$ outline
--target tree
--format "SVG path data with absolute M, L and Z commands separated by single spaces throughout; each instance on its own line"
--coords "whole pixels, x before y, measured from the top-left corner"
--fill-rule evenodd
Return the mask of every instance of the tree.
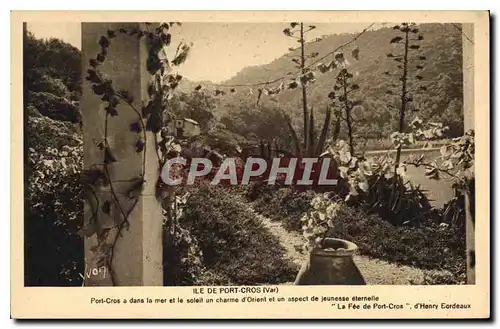
M 343 110 L 343 114 L 339 114 L 339 117 L 346 123 L 350 150 L 351 155 L 355 155 L 354 124 L 353 111 L 354 107 L 361 105 L 363 103 L 359 100 L 352 100 L 351 96 L 353 92 L 359 90 L 359 85 L 351 82 L 353 76 L 348 70 L 344 68 L 339 73 L 336 78 L 336 83 L 333 90 L 328 96 L 331 100 L 337 98 L 340 104 L 341 109 Z M 336 97 L 335 92 L 339 92 L 340 96 Z
M 303 148 L 305 149 L 310 147 L 310 136 L 311 132 L 308 134 L 311 124 L 309 120 L 313 118 L 313 114 L 308 115 L 307 92 L 307 86 L 308 82 L 314 79 L 314 74 L 306 65 L 307 60 L 317 57 L 320 54 L 316 52 L 306 55 L 305 44 L 306 44 L 305 35 L 317 27 L 314 25 L 309 25 L 307 29 L 304 29 L 304 22 L 292 22 L 290 24 L 290 28 L 284 28 L 283 33 L 287 36 L 296 39 L 299 44 L 300 42 L 300 56 L 292 58 L 292 61 L 301 72 L 300 80 L 301 84 L 302 96 L 303 120 L 303 125 L 304 137 Z M 288 50 L 294 50 L 292 47 Z
M 417 43 L 423 39 L 423 36 L 419 34 L 419 30 L 414 23 L 403 23 L 392 28 L 401 34 L 390 40 L 390 44 L 397 46 L 401 45 L 403 48 L 403 52 L 394 54 L 392 53 L 387 54 L 387 57 L 398 63 L 397 67 L 400 72 L 395 75 L 401 83 L 399 87 L 397 84 L 393 85 L 396 89 L 387 91 L 388 94 L 400 97 L 400 103 L 398 129 L 398 134 L 403 134 L 405 130 L 405 116 L 409 103 L 413 101 L 412 93 L 418 91 L 415 89 L 411 89 L 411 87 L 416 88 L 418 84 L 410 84 L 415 81 L 420 81 L 424 78 L 418 74 L 423 68 L 421 62 L 427 59 L 423 56 L 418 56 L 417 51 L 421 48 Z M 395 172 L 399 166 L 401 155 L 402 144 L 398 144 L 396 149 Z M 415 60 L 419 62 L 414 68 L 410 68 L 410 64 Z M 419 86 L 421 90 L 426 90 L 426 86 Z M 391 75 L 391 72 L 385 72 L 386 75 Z M 412 56 L 415 52 L 416 55 Z
M 189 118 L 198 122 L 202 131 L 206 131 L 209 129 L 216 118 L 214 112 L 217 106 L 217 100 L 212 96 L 201 91 L 193 91 L 189 93 L 183 92 L 173 96 L 169 101 L 170 117 L 169 119 L 180 118 Z
M 48 91 L 38 89 L 41 80 L 52 79 L 56 79 L 61 81 L 73 95 L 75 100 L 79 99 L 81 92 L 81 55 L 79 50 L 71 45 L 55 38 L 45 40 L 37 39 L 30 31 L 25 31 L 25 36 L 23 54 L 23 67 L 28 90 L 39 92 Z

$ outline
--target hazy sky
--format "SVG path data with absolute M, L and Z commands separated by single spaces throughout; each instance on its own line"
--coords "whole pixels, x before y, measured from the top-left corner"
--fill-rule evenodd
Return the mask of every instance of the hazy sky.
M 179 72 L 191 80 L 210 80 L 214 82 L 220 82 L 233 76 L 246 66 L 260 65 L 270 62 L 288 52 L 288 47 L 294 47 L 298 45 L 296 40 L 285 36 L 281 31 L 288 25 L 284 23 L 184 23 L 179 27 L 174 27 L 172 31 L 174 44 L 183 39 L 194 44 L 187 61 L 179 68 Z M 81 23 L 28 23 L 28 28 L 37 38 L 45 38 L 56 37 L 81 49 Z M 357 23 L 343 24 L 313 24 L 318 27 L 307 35 L 309 40 L 325 35 L 354 32 L 358 32 L 370 25 Z

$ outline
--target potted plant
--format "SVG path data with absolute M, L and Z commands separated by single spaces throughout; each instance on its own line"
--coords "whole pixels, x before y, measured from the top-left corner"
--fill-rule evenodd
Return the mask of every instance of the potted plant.
M 302 217 L 303 227 L 303 234 L 307 241 L 304 246 L 305 250 L 309 252 L 309 257 L 300 270 L 295 281 L 295 285 L 362 285 L 366 284 L 362 275 L 353 260 L 353 256 L 357 250 L 357 246 L 352 242 L 345 240 L 328 237 L 329 230 L 333 227 L 335 218 L 338 214 L 340 208 L 343 204 L 331 200 L 328 193 L 316 195 L 311 202 L 312 209 Z

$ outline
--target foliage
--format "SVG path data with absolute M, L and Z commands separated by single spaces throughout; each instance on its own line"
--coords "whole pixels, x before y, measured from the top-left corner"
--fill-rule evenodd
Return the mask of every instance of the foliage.
M 432 123 L 424 124 L 418 117 L 412 122 L 413 132 L 394 132 L 391 136 L 393 147 L 396 151 L 396 158 L 394 159 L 389 151 L 381 156 L 365 157 L 357 157 L 352 154 L 352 147 L 342 140 L 328 148 L 328 152 L 337 163 L 340 176 L 339 185 L 347 191 L 346 196 L 342 193 L 337 195 L 350 204 L 360 204 L 369 212 L 375 212 L 393 224 L 400 225 L 412 224 L 435 215 L 430 202 L 419 186 L 413 186 L 406 176 L 406 164 L 399 164 L 399 157 L 402 146 L 413 145 L 418 138 L 426 140 L 442 136 L 446 128 L 442 124 Z
M 188 93 L 179 91 L 178 93 L 173 95 L 169 101 L 169 116 L 179 119 L 183 117 L 192 119 L 199 123 L 202 132 L 209 130 L 216 121 L 216 117 L 217 99 L 214 97 L 201 91 L 192 91 Z
M 81 55 L 79 50 L 71 45 L 55 38 L 51 38 L 47 40 L 37 39 L 31 32 L 27 31 L 24 36 L 23 63 L 24 74 L 26 81 L 26 89 L 35 92 L 51 92 L 44 87 L 47 84 L 54 81 L 60 81 L 72 95 L 73 99 L 78 100 L 81 93 Z
M 305 157 L 317 157 L 323 153 L 330 124 L 331 116 L 331 109 L 327 107 L 322 129 L 318 139 L 316 139 L 317 134 L 315 129 L 314 116 L 314 110 L 312 107 L 310 110 L 310 115 L 306 122 L 305 127 L 306 127 L 304 136 L 306 136 L 303 144 L 300 143 L 297 133 L 294 129 L 289 117 L 286 118 L 286 121 L 290 130 L 293 139 L 294 145 L 294 155 L 300 158 Z M 336 139 L 336 135 L 332 138 Z
M 82 138 L 72 124 L 82 121 L 75 101 L 80 97 L 80 51 L 66 43 L 56 39 L 43 40 L 37 39 L 28 31 L 24 36 L 23 62 L 24 86 L 24 108 L 26 120 L 25 131 L 25 144 L 26 148 L 24 169 L 25 199 L 24 205 L 25 213 L 25 285 L 30 286 L 68 286 L 81 285 L 83 269 L 83 241 L 77 233 L 80 227 L 83 214 L 82 189 L 80 178 L 83 167 L 83 159 Z
M 194 141 L 230 155 L 241 153 L 240 146 L 278 151 L 294 149 L 297 156 L 317 156 L 325 150 L 325 145 L 332 144 L 327 150 L 339 165 L 341 202 L 333 202 L 325 195 L 256 183 L 249 185 L 245 193 L 263 214 L 282 220 L 288 229 L 300 231 L 304 229 L 310 248 L 321 242 L 321 238 L 330 235 L 355 241 L 363 254 L 403 264 L 464 273 L 463 195 L 473 196 L 474 135 L 471 131 L 441 147 L 441 158 L 430 161 L 422 157 L 399 164 L 389 154 L 368 159 L 354 156 L 357 139 L 388 137 L 396 150 L 414 145 L 418 139 L 432 140 L 459 135 L 463 129 L 461 109 L 460 36 L 455 29 L 446 30 L 446 25 L 422 25 L 411 29 L 425 31 L 426 39 L 417 38 L 423 45 L 418 59 L 430 62 L 425 68 L 419 64 L 413 69 L 426 72 L 426 77 L 437 76 L 431 81 L 417 74 L 426 83 L 427 93 L 408 96 L 403 89 L 401 109 L 413 125 L 399 125 L 394 133 L 390 122 L 402 121 L 393 114 L 397 102 L 385 90 L 393 88 L 391 74 L 382 74 L 388 60 L 380 54 L 388 50 L 377 43 L 394 31 L 385 29 L 367 32 L 367 42 L 353 49 L 352 58 L 359 59 L 360 47 L 367 59 L 349 67 L 342 53 L 336 53 L 331 64 L 318 64 L 318 70 L 328 72 L 338 67 L 342 68 L 337 77 L 338 90 L 344 89 L 343 95 L 330 94 L 331 77 L 318 77 L 306 68 L 304 46 L 311 48 L 310 58 L 319 57 L 324 50 L 325 42 L 305 43 L 302 23 L 293 23 L 283 33 L 293 38 L 293 28 L 301 27 L 300 49 L 290 49 L 303 76 L 295 83 L 302 86 L 302 116 L 295 113 L 298 103 L 294 94 L 280 87 L 279 106 L 263 99 L 259 104 L 261 93 L 271 94 L 272 89 L 261 89 L 257 100 L 232 92 L 229 101 L 220 101 L 226 111 L 220 124 L 219 102 L 199 90 L 178 95 L 174 93 L 183 78 L 172 70 L 186 60 L 191 46 L 181 41 L 173 58 L 167 60 L 165 48 L 171 45 L 170 22 L 156 28 L 119 30 L 120 34 L 147 39 L 149 47 L 148 69 L 153 78 L 148 90 L 150 98 L 143 108 L 124 90 L 119 90 L 99 69 L 116 34 L 112 30 L 100 39 L 101 52 L 90 61 L 87 79 L 95 92 L 105 103 L 106 121 L 119 114 L 117 104 L 124 103 L 137 114 L 137 122 L 128 130 L 137 135 L 136 150 L 145 156 L 146 130 L 155 133 L 159 166 L 173 153 L 164 124 L 178 116 L 194 118 L 203 126 L 204 134 Z M 27 136 L 28 154 L 26 170 L 26 284 L 51 285 L 81 283 L 81 239 L 76 233 L 83 206 L 73 201 L 91 186 L 98 187 L 88 171 L 84 175 L 84 183 L 80 182 L 82 167 L 81 138 L 76 135 L 71 125 L 52 120 L 80 122 L 77 108 L 80 91 L 80 53 L 58 40 L 40 41 L 28 33 L 25 37 L 24 65 L 26 77 L 25 111 L 29 114 Z M 165 284 L 250 284 L 288 281 L 293 278 L 294 268 L 281 258 L 283 253 L 278 241 L 236 202 L 226 190 L 206 186 L 194 189 L 189 198 L 179 198 L 175 191 L 162 191 L 165 220 Z M 424 166 L 430 179 L 438 179 L 445 174 L 453 179 L 457 194 L 437 216 L 421 190 L 405 180 L 406 165 Z M 117 161 L 105 135 L 95 144 L 103 153 L 103 163 L 96 164 L 98 175 L 105 184 L 109 183 L 107 168 Z M 427 282 L 453 282 L 451 276 L 429 275 Z M 115 202 L 111 199 L 96 209 L 109 215 Z M 331 103 L 334 98 L 343 103 L 344 117 L 334 110 Z M 363 104 L 347 97 L 353 89 L 364 96 Z M 111 263 L 113 245 L 106 245 L 103 261 Z M 407 49 L 417 50 L 400 37 L 391 39 L 391 45 L 403 43 Z M 326 107 L 326 111 L 318 116 L 307 102 Z M 360 86 L 346 81 L 358 75 L 368 82 Z M 349 35 L 326 37 L 329 50 L 334 42 Z M 414 32 L 405 24 L 396 28 L 407 36 Z M 137 180 L 134 189 L 142 189 L 144 172 Z M 356 135 L 347 118 L 357 118 Z M 242 74 L 231 80 L 243 78 L 247 84 L 254 77 Z M 123 211 L 121 227 L 127 224 L 128 214 Z M 347 133 L 340 130 L 339 122 L 346 121 Z M 349 139 L 349 143 L 337 142 L 338 136 Z M 426 123 L 430 117 L 444 123 Z M 258 72 L 259 68 L 248 68 L 245 72 Z M 280 58 L 266 67 L 280 64 Z M 265 73 L 268 81 L 273 69 Z M 377 51 L 371 51 L 370 46 L 377 45 Z M 393 60 L 401 57 L 390 53 Z
M 281 110 L 276 104 L 262 105 L 256 107 L 245 104 L 226 104 L 226 113 L 221 117 L 221 121 L 229 132 L 233 132 L 244 138 L 240 143 L 242 147 L 249 146 L 258 146 L 261 141 L 269 141 L 273 145 L 278 144 L 280 149 L 289 150 L 292 148 L 292 139 L 289 135 L 289 129 L 284 118 Z
M 317 27 L 311 24 L 305 31 L 303 22 L 290 22 L 290 28 L 286 28 L 282 31 L 286 36 L 297 39 L 300 44 L 300 55 L 291 60 L 296 64 L 295 67 L 299 69 L 301 74 L 299 81 L 295 82 L 296 84 L 301 86 L 302 92 L 303 124 L 304 139 L 303 144 L 299 143 L 297 136 L 288 118 L 288 124 L 294 139 L 296 156 L 301 157 L 307 155 L 312 156 L 315 151 L 313 142 L 314 134 L 314 123 L 313 108 L 310 109 L 310 115 L 308 115 L 309 109 L 307 99 L 307 85 L 315 81 L 315 73 L 306 67 L 307 60 L 314 58 L 320 54 L 317 53 L 305 54 L 305 35 Z M 295 34 L 299 34 L 298 38 Z M 325 119 L 326 124 L 327 119 Z
M 403 45 L 403 49 L 402 53 L 388 53 L 387 57 L 398 63 L 397 67 L 401 74 L 394 74 L 397 82 L 401 82 L 400 86 L 395 84 L 393 89 L 388 90 L 386 94 L 393 95 L 400 101 L 398 127 L 397 132 L 392 133 L 390 138 L 397 141 L 394 144 L 396 148 L 396 157 L 393 170 L 397 171 L 400 163 L 401 153 L 401 146 L 404 142 L 413 143 L 412 134 L 405 134 L 405 118 L 409 104 L 413 101 L 413 95 L 420 90 L 426 90 L 425 86 L 419 85 L 419 81 L 423 79 L 419 72 L 424 69 L 421 62 L 427 58 L 424 56 L 412 56 L 412 54 L 421 48 L 417 43 L 424 39 L 420 33 L 415 23 L 403 23 L 400 25 L 396 25 L 392 28 L 400 32 L 402 36 L 397 36 L 391 39 L 390 43 L 396 45 Z M 410 64 L 418 60 L 418 64 L 414 69 L 410 68 Z M 393 188 L 400 186 L 396 180 Z M 388 70 L 385 74 L 391 76 L 391 74 Z
M 76 102 L 68 100 L 67 98 L 58 96 L 49 92 L 32 92 L 28 91 L 27 106 L 33 106 L 39 113 L 52 119 L 62 121 L 69 121 L 73 123 L 81 122 L 81 116 Z
M 422 154 L 417 160 L 413 156 L 405 162 L 417 166 L 423 166 L 427 168 L 426 175 L 432 179 L 439 179 L 442 174 L 446 174 L 454 179 L 454 184 L 458 187 L 456 188 L 466 189 L 469 179 L 474 176 L 474 153 L 475 151 L 474 130 L 469 130 L 465 135 L 453 139 L 448 143 L 440 147 L 441 156 L 430 163 Z
M 248 185 L 245 195 L 251 201 L 253 201 L 253 207 L 262 214 L 274 220 L 280 220 L 286 229 L 300 231 L 302 224 L 300 220 L 301 216 L 310 208 L 310 203 L 315 193 L 310 190 L 304 191 L 300 191 L 290 188 L 279 188 L 274 185 L 268 185 L 263 182 L 255 182 Z
M 453 225 L 465 233 L 465 196 L 469 197 L 469 204 L 471 208 L 470 213 L 474 221 L 475 208 L 475 181 L 474 174 L 475 134 L 474 130 L 469 130 L 461 137 L 457 137 L 440 147 L 440 152 L 441 156 L 430 161 L 423 155 L 417 158 L 413 156 L 409 158 L 405 161 L 406 164 L 418 167 L 422 166 L 426 168 L 425 175 L 431 179 L 438 180 L 443 176 L 451 179 L 455 192 L 455 196 L 445 206 L 441 215 L 444 221 Z
M 345 191 L 337 195 L 350 205 L 360 204 L 369 212 L 375 212 L 390 222 L 397 225 L 406 224 L 422 220 L 429 216 L 432 208 L 424 193 L 418 187 L 414 187 L 405 177 L 406 170 L 405 166 L 399 166 L 395 172 L 394 167 L 394 158 L 389 154 L 366 158 L 352 156 L 349 145 L 342 140 L 331 146 L 328 151 L 337 163 L 340 176 L 339 183 L 340 191 Z
M 83 269 L 83 241 L 77 233 L 80 227 L 83 214 L 83 202 L 74 200 L 82 200 L 82 185 L 80 181 L 80 177 L 83 166 L 83 158 L 82 139 L 73 130 L 71 124 L 56 121 L 43 117 L 28 117 L 25 133 L 28 148 L 24 167 L 26 176 L 25 187 L 25 285 L 30 286 L 68 286 L 81 285 Z
M 237 203 L 232 195 L 223 188 L 208 186 L 203 186 L 191 194 L 187 201 L 184 218 L 181 223 L 197 240 L 203 255 L 203 264 L 208 272 L 217 273 L 219 278 L 216 284 L 244 284 L 277 283 L 291 281 L 295 277 L 296 269 L 282 257 L 285 251 L 277 239 L 273 235 L 260 225 L 256 218 Z
M 118 208 L 123 217 L 116 234 L 127 224 L 131 210 L 124 210 L 113 191 L 112 199 L 101 203 L 89 202 L 92 207 L 92 216 L 84 221 L 84 226 L 77 225 L 83 215 L 82 204 L 73 200 L 82 198 L 83 194 L 92 200 L 97 198 L 95 189 L 111 183 L 107 167 L 117 161 L 108 142 L 106 134 L 94 143 L 103 153 L 103 163 L 94 164 L 89 171 L 82 172 L 82 159 L 81 138 L 75 137 L 71 127 L 46 118 L 41 115 L 64 121 L 81 122 L 76 101 L 80 95 L 80 53 L 74 48 L 56 39 L 47 41 L 37 40 L 29 31 L 24 38 L 25 108 L 30 116 L 28 120 L 27 139 L 30 165 L 26 165 L 27 193 L 33 198 L 26 202 L 27 214 L 27 281 L 36 284 L 73 284 L 82 279 L 81 274 L 75 278 L 75 271 L 83 272 L 81 241 L 77 233 L 89 236 L 97 233 L 102 242 L 96 250 L 108 268 L 115 284 L 114 275 L 111 268 L 113 249 L 116 238 L 108 239 L 111 229 L 99 227 L 97 219 L 99 210 L 108 215 Z M 135 145 L 137 152 L 145 154 L 146 137 L 142 114 L 147 119 L 148 129 L 158 132 L 155 127 L 160 119 L 162 104 L 155 103 L 159 98 L 152 99 L 143 114 L 134 107 L 134 101 L 126 90 L 114 89 L 113 82 L 97 69 L 106 59 L 110 40 L 118 36 L 114 30 L 99 39 L 100 51 L 96 57 L 90 60 L 87 79 L 91 83 L 92 91 L 106 103 L 105 133 L 107 132 L 108 116 L 118 116 L 117 106 L 121 102 L 128 104 L 138 117 L 138 122 L 131 125 L 130 130 L 140 136 Z M 164 74 L 165 62 L 160 57 L 164 47 L 170 43 L 170 34 L 166 33 L 173 23 L 164 23 L 152 31 L 120 29 L 120 33 L 131 36 L 148 37 L 149 47 L 148 70 L 157 78 L 165 78 L 166 84 L 160 83 L 161 90 L 172 91 L 180 79 L 180 75 Z M 181 42 L 172 61 L 173 66 L 179 65 L 186 59 L 190 46 Z M 139 177 L 131 182 L 130 196 L 142 188 L 143 179 Z M 32 235 L 32 229 L 53 230 L 45 235 Z M 59 259 L 63 247 L 67 259 Z M 47 236 L 58 237 L 46 243 Z M 33 277 L 45 272 L 47 277 Z M 53 251 L 51 245 L 57 245 L 57 252 Z M 76 260 L 72 252 L 78 252 Z M 68 264 L 59 264 L 65 261 L 74 263 Z M 46 147 L 40 151 L 37 146 Z M 136 197 L 132 207 L 138 202 Z M 149 90 L 156 91 L 153 85 Z M 36 257 L 41 254 L 47 257 Z
M 244 194 L 247 199 L 251 201 L 255 201 L 257 200 L 262 201 L 266 203 L 271 200 L 271 198 L 274 194 L 272 193 L 276 191 L 276 185 L 270 185 L 265 182 L 261 181 L 252 182 L 245 186 Z
M 201 251 L 197 240 L 180 222 L 183 217 L 186 204 L 189 194 L 188 192 L 181 196 L 175 196 L 170 204 L 171 212 L 163 211 L 164 218 L 163 259 L 163 270 L 164 286 L 168 286 L 191 285 L 195 284 L 199 277 L 205 270 L 202 261 L 203 255 Z
M 324 240 L 327 236 L 328 231 L 333 227 L 341 205 L 341 203 L 332 201 L 331 197 L 328 192 L 323 194 L 317 194 L 311 201 L 311 205 L 310 210 L 306 212 L 302 218 L 300 219 L 303 224 L 302 231 L 306 242 L 303 247 L 303 250 L 310 251 L 316 248 L 322 248 Z
M 447 270 L 460 275 L 465 272 L 465 236 L 459 233 L 456 228 L 427 221 L 417 226 L 412 227 L 400 226 L 395 226 L 375 215 L 369 215 L 359 208 L 342 206 L 340 211 L 335 220 L 328 236 L 349 240 L 357 244 L 361 254 L 395 263 L 412 266 L 424 269 L 432 269 Z
M 239 155 L 242 146 L 244 146 L 246 142 L 245 138 L 226 129 L 222 126 L 216 126 L 208 131 L 192 138 L 188 142 L 191 149 L 192 149 L 198 146 L 207 148 L 228 156 L 235 156 Z
M 393 147 L 393 142 L 389 137 L 388 139 L 376 140 L 367 140 L 364 148 L 365 152 L 370 151 L 385 151 Z M 440 140 L 426 141 L 416 141 L 412 144 L 402 145 L 402 149 L 413 149 L 432 148 L 439 147 L 447 143 L 449 141 L 446 139 L 438 139 Z
M 43 75 L 39 80 L 31 83 L 32 89 L 38 91 L 29 91 L 35 93 L 48 93 L 52 94 L 57 97 L 67 97 L 71 98 L 71 93 L 68 87 L 64 84 L 63 80 L 59 78 L 55 78 L 47 75 Z

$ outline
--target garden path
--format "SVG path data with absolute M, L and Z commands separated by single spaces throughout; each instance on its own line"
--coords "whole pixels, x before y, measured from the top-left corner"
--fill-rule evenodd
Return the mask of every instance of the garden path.
M 424 280 L 424 271 L 418 268 L 402 265 L 395 264 L 361 255 L 354 255 L 354 261 L 363 275 L 368 285 L 407 285 L 422 284 Z M 249 211 L 255 214 L 255 215 L 270 232 L 278 238 L 286 252 L 284 257 L 295 263 L 300 267 L 306 260 L 308 256 L 301 250 L 305 240 L 299 233 L 286 230 L 279 221 L 273 221 L 254 210 L 251 204 L 241 199 L 238 202 Z M 292 285 L 294 282 L 289 282 L 284 285 Z

